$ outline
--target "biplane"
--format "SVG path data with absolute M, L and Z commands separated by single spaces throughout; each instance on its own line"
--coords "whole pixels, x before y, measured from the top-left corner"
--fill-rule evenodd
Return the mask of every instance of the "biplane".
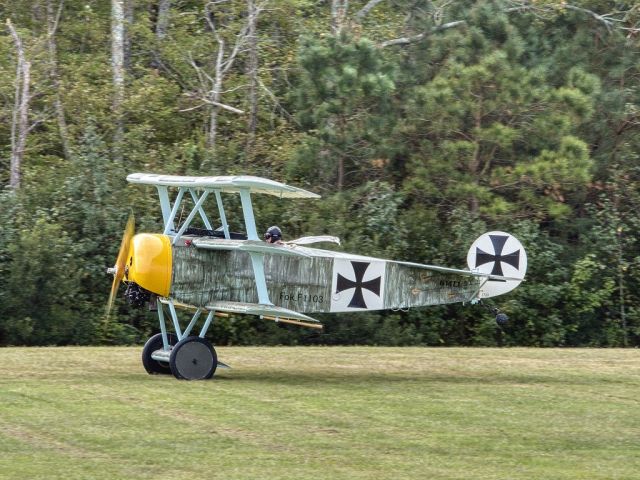
M 307 237 L 278 244 L 266 243 L 258 234 L 252 203 L 252 195 L 271 195 L 284 199 L 317 199 L 319 195 L 271 180 L 250 176 L 219 176 L 199 177 L 135 173 L 127 177 L 128 183 L 154 186 L 158 193 L 164 228 L 162 233 L 134 233 L 134 220 L 129 218 L 115 266 L 107 270 L 114 275 L 108 310 L 112 307 L 118 286 L 122 281 L 126 286 L 125 297 L 134 305 L 149 304 L 157 313 L 160 332 L 147 340 L 142 352 L 142 363 L 148 373 L 171 373 L 177 378 L 190 380 L 210 378 L 217 369 L 228 366 L 218 360 L 215 349 L 205 336 L 216 317 L 232 314 L 252 314 L 266 320 L 322 329 L 321 323 L 310 315 L 317 313 L 340 313 L 409 308 L 458 302 L 475 304 L 484 299 L 509 292 L 522 282 L 527 268 L 526 252 L 518 240 L 510 234 L 496 231 L 483 234 L 472 245 L 467 256 L 468 270 L 390 260 L 309 247 L 316 242 L 339 242 L 338 238 L 326 236 Z M 239 196 L 245 232 L 231 232 L 225 208 L 230 195 Z M 188 323 L 180 321 L 177 310 L 187 310 L 192 316 Z M 213 198 L 216 206 L 213 215 L 206 202 Z M 178 212 L 184 214 L 185 204 L 191 210 L 181 222 Z M 497 321 L 504 321 L 506 316 L 499 313 Z M 197 218 L 200 227 L 192 226 Z

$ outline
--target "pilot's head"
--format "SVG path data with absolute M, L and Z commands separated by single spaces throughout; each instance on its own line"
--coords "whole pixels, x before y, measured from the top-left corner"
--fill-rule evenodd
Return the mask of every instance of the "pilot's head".
M 269 243 L 275 243 L 281 240 L 282 236 L 282 234 L 280 228 L 276 226 L 272 226 L 267 229 L 267 230 L 264 236 L 266 242 Z

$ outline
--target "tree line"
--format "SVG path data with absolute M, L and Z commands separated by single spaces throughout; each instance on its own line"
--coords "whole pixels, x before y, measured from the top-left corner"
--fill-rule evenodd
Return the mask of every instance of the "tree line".
M 325 331 L 309 332 L 241 316 L 218 320 L 211 333 L 217 344 L 521 345 L 550 346 L 638 346 L 640 342 L 640 134 L 640 5 L 635 1 L 475 0 L 325 0 L 138 0 L 37 0 L 1 3 L 0 75 L 0 345 L 128 344 L 143 341 L 156 327 L 155 315 L 119 303 L 116 316 L 104 317 L 111 278 L 104 271 L 114 263 L 127 215 L 135 211 L 138 231 L 159 231 L 161 216 L 155 192 L 125 185 L 126 174 L 138 171 L 196 175 L 248 174 L 268 177 L 322 194 L 322 200 L 298 203 L 257 197 L 255 207 L 260 229 L 277 223 L 289 238 L 317 233 L 340 236 L 344 251 L 461 268 L 472 240 L 489 229 L 510 231 L 524 244 L 530 261 L 526 283 L 495 302 L 511 319 L 507 326 L 498 329 L 491 314 L 480 306 L 446 306 L 399 312 L 380 312 L 324 317 Z

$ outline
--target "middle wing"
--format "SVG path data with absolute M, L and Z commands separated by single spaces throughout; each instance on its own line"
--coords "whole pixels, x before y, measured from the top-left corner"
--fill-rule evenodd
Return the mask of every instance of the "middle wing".
M 200 249 L 217 250 L 234 250 L 255 253 L 277 255 L 310 257 L 307 253 L 295 248 L 295 245 L 289 246 L 283 246 L 274 244 L 270 244 L 257 240 L 231 240 L 207 238 L 197 238 L 193 240 L 193 245 Z

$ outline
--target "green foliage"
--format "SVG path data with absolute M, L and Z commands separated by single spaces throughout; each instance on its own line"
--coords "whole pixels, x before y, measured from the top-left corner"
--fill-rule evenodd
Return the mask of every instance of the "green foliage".
M 246 113 L 219 112 L 215 152 L 207 143 L 213 105 L 204 101 L 221 48 L 228 56 L 246 21 L 246 1 L 217 2 L 207 20 L 203 2 L 172 2 L 165 38 L 156 36 L 157 2 L 134 3 L 127 28 L 126 77 L 122 145 L 115 145 L 110 39 L 111 12 L 109 2 L 66 0 L 55 36 L 57 54 L 52 59 L 47 36 L 47 2 L 5 2 L 2 13 L 16 25 L 31 67 L 30 128 L 22 168 L 22 187 L 18 192 L 2 191 L 0 200 L 0 344 L 136 343 L 157 328 L 152 315 L 117 302 L 115 315 L 107 321 L 103 314 L 111 282 L 104 269 L 113 264 L 127 215 L 134 210 L 139 230 L 158 231 L 161 220 L 154 191 L 125 186 L 126 173 L 138 171 L 190 174 L 253 174 L 281 180 L 323 194 L 322 201 L 296 203 L 256 198 L 259 225 L 282 225 L 288 237 L 326 233 L 342 237 L 344 251 L 463 268 L 468 247 L 481 232 L 497 229 L 512 232 L 523 242 L 530 258 L 527 282 L 495 303 L 512 318 L 507 328 L 497 330 L 491 314 L 481 307 L 457 306 L 323 318 L 328 328 L 320 334 L 241 317 L 218 321 L 212 333 L 215 342 L 233 344 L 551 345 L 640 346 L 640 169 L 639 39 L 629 32 L 638 25 L 638 8 L 630 2 L 584 1 L 578 10 L 556 1 L 538 1 L 527 10 L 518 10 L 505 0 L 442 2 L 381 2 L 361 19 L 355 14 L 366 2 L 351 5 L 340 28 L 332 29 L 328 3 L 288 0 L 262 11 L 258 24 L 257 125 L 251 149 L 247 122 L 250 110 L 247 44 L 242 47 L 222 86 L 222 102 Z M 6 28 L 0 36 L 0 185 L 8 184 L 15 87 L 16 49 Z M 230 221 L 238 224 L 239 201 L 229 202 Z M 402 36 L 412 41 L 383 48 L 381 42 Z M 66 122 L 66 132 L 59 123 L 58 99 Z M 221 43 L 213 34 L 209 20 L 215 22 Z
M 19 229 L 7 249 L 7 253 L 11 260 L 6 271 L 6 287 L 3 304 L 4 316 L 1 333 L 6 344 L 21 344 L 25 343 L 39 345 L 77 343 L 88 343 L 91 339 L 84 333 L 92 328 L 81 324 L 91 320 L 83 318 L 77 304 L 80 291 L 80 264 L 77 250 L 72 241 L 59 225 L 50 223 L 50 219 L 41 214 L 33 224 Z
M 340 190 L 346 182 L 354 186 L 363 182 L 376 159 L 385 152 L 384 139 L 394 121 L 391 110 L 391 97 L 395 91 L 394 73 L 379 51 L 372 42 L 363 38 L 357 39 L 344 35 L 339 37 L 330 36 L 319 39 L 308 38 L 303 41 L 299 56 L 299 63 L 302 70 L 297 87 L 293 94 L 300 124 L 311 136 L 303 145 L 298 160 L 290 169 L 292 175 L 320 179 L 326 182 L 336 182 Z

